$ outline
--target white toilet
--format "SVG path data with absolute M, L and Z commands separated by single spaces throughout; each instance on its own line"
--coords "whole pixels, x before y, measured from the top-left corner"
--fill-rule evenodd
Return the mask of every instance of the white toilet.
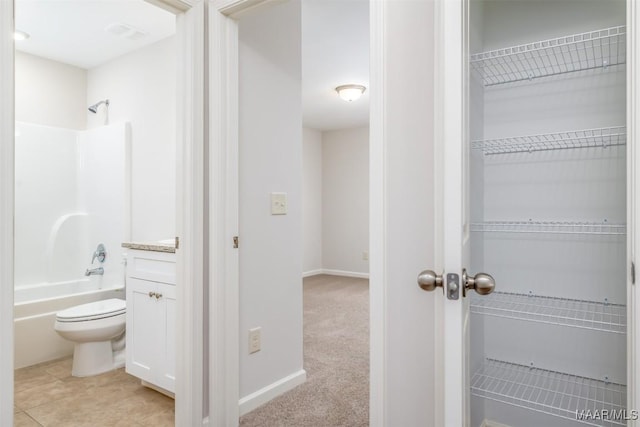
M 72 372 L 72 376 L 81 377 L 95 375 L 124 366 L 125 362 L 125 333 L 126 301 L 119 299 L 109 299 L 76 306 L 59 312 L 56 314 L 55 331 L 64 338 L 75 343 Z

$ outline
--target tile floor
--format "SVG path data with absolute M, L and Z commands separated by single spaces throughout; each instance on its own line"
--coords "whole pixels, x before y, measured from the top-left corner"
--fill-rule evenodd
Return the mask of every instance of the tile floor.
M 14 427 L 40 427 L 44 426 L 63 427 L 107 427 L 174 426 L 174 400 L 160 393 L 142 386 L 139 379 L 125 373 L 123 368 L 93 377 L 79 378 L 71 376 L 71 357 L 15 370 L 15 402 Z

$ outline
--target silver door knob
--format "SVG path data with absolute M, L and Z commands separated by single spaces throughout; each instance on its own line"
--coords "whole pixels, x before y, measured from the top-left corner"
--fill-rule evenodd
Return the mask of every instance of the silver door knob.
M 495 288 L 495 279 L 491 275 L 484 273 L 479 273 L 474 276 L 467 275 L 466 269 L 463 269 L 462 277 L 462 281 L 464 285 L 464 291 L 474 289 L 478 294 L 483 295 L 487 295 L 493 292 Z
M 443 280 L 442 275 L 437 275 L 434 271 L 430 270 L 423 270 L 419 275 L 417 279 L 418 285 L 419 283 L 420 288 L 426 291 L 433 291 L 437 287 L 443 287 Z

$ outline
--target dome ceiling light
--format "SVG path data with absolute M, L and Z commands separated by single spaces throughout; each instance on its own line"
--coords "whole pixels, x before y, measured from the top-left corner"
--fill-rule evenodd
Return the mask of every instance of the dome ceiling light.
M 365 91 L 366 90 L 365 86 L 354 84 L 349 84 L 347 85 L 342 85 L 335 88 L 336 91 L 340 97 L 344 100 L 348 102 L 352 102 L 360 98 Z

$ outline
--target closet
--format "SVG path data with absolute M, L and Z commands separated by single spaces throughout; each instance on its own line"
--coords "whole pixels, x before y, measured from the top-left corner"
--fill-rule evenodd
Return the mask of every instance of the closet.
M 625 0 L 575 1 L 495 0 L 470 2 L 469 19 L 469 81 L 470 199 L 471 271 L 489 272 L 496 280 L 496 290 L 489 296 L 470 295 L 470 389 L 471 425 L 526 427 L 595 425 L 600 426 L 626 425 L 626 354 L 626 214 L 626 57 Z

